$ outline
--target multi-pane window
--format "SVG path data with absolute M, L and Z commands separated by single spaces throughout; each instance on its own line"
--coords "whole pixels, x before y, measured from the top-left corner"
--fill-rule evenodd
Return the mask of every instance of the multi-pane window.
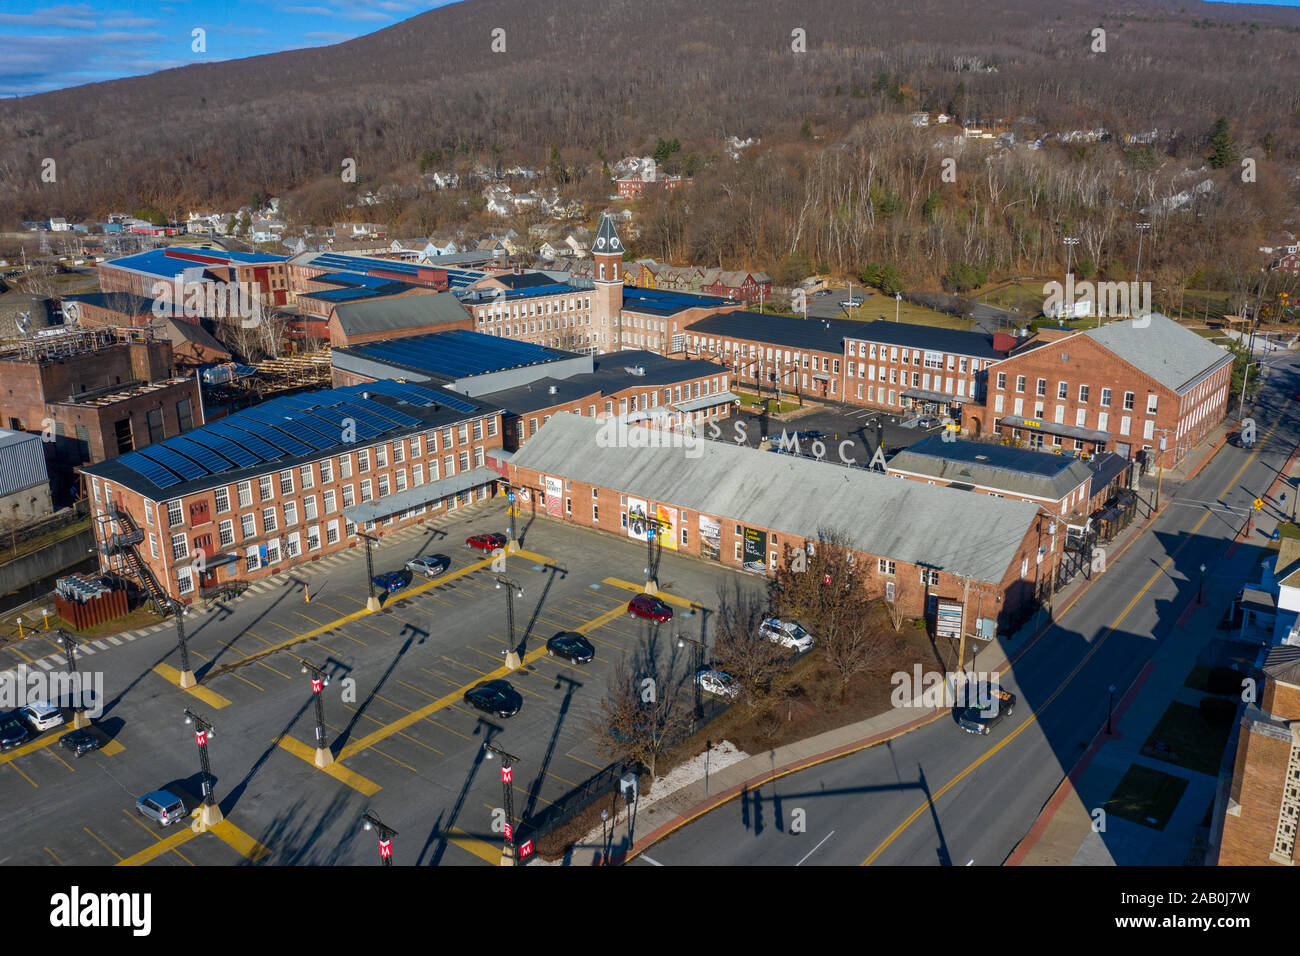
M 340 457 L 340 476 L 343 480 L 351 478 L 353 473 L 352 468 L 352 459 L 350 455 L 345 455 Z
M 315 526 L 307 528 L 307 538 L 309 550 L 313 551 L 321 549 L 321 541 L 319 528 Z
M 223 486 L 214 490 L 214 495 L 216 510 L 218 514 L 225 513 L 231 511 L 230 506 L 228 488 Z
M 303 499 L 304 511 L 304 516 L 306 520 L 311 521 L 316 520 L 318 516 L 317 511 L 317 504 L 315 496 L 310 496 Z
M 418 434 L 411 437 L 411 458 L 418 458 L 423 455 L 422 446 L 422 436 Z
M 996 380 L 996 388 L 1003 391 L 1006 387 L 1006 372 L 998 372 Z
M 354 486 L 350 485 L 347 485 L 342 488 L 343 493 L 342 497 L 344 508 L 355 506 L 355 499 Z
M 192 592 L 194 588 L 192 569 L 187 566 L 177 569 L 177 573 L 178 593 L 183 595 Z
M 311 464 L 304 464 L 299 469 L 301 488 L 306 489 L 314 487 L 314 474 Z
M 296 501 L 289 501 L 284 503 L 283 507 L 286 527 L 292 527 L 298 523 L 298 510 Z
M 222 547 L 228 547 L 234 544 L 234 537 L 233 520 L 227 519 L 219 522 L 219 541 Z
M 453 429 L 450 427 L 445 427 L 442 432 L 442 442 L 444 450 L 453 446 L 454 442 L 453 433 Z
M 443 458 L 444 472 L 444 477 L 450 477 L 455 474 L 455 460 L 453 455 L 448 455 Z
M 495 437 L 497 434 L 497 422 L 495 418 L 488 419 L 487 432 L 490 437 Z M 590 410 L 590 414 L 593 418 L 595 414 L 593 405 Z
M 252 505 L 251 481 L 240 481 L 237 486 L 238 502 L 240 507 L 245 508 Z
M 888 560 L 881 558 L 883 559 L 878 559 L 878 570 L 880 574 L 891 576 L 895 575 L 895 562 Z
M 171 549 L 174 560 L 180 560 L 188 557 L 188 542 L 184 533 L 171 535 Z
M 394 454 L 394 463 L 397 464 L 403 463 L 406 459 L 405 452 L 405 441 L 399 440 L 393 444 Z
M 289 495 L 294 493 L 294 483 L 292 470 L 285 470 L 280 472 L 279 479 L 280 495 Z
M 473 424 L 473 437 L 475 441 L 483 440 L 483 423 L 482 419 L 477 419 Z
M 470 454 L 468 450 L 459 452 L 459 468 L 462 473 L 469 470 L 470 464 Z
M 332 488 L 323 492 L 323 509 L 326 514 L 333 513 L 336 509 L 336 493 Z
M 375 447 L 376 463 L 378 468 L 384 468 L 388 466 L 388 445 L 380 445 Z
M 358 452 L 358 473 L 363 474 L 370 472 L 371 466 L 370 450 L 366 449 Z
M 331 545 L 339 543 L 339 529 L 337 520 L 329 522 L 326 526 L 326 542 Z
M 1158 405 L 1158 396 L 1155 394 L 1148 394 L 1147 413 L 1148 415 L 1156 414 Z
M 152 560 L 158 560 L 159 556 L 158 541 L 157 536 L 151 532 L 148 536 L 150 552 Z
M 1107 388 L 1103 388 L 1101 392 L 1101 405 L 1104 407 L 1110 407 L 1111 403 L 1111 389 Z
M 277 530 L 277 522 L 276 511 L 274 507 L 269 507 L 262 510 L 263 531 L 267 534 L 271 533 Z
M 319 464 L 321 475 L 321 484 L 326 485 L 330 484 L 334 481 L 333 474 L 333 459 L 324 459 Z
M 1044 397 L 1046 393 L 1046 378 L 1038 378 L 1036 384 L 1036 395 L 1040 397 Z
M 167 502 L 168 523 L 169 527 L 174 527 L 181 524 L 183 520 L 182 513 L 181 503 L 179 499 L 174 499 Z
M 256 537 L 255 515 L 249 513 L 241 516 L 241 532 L 244 539 Z
M 362 502 L 369 502 L 373 497 L 373 489 L 371 479 L 364 479 L 361 483 L 361 498 Z
M 459 444 L 466 444 L 469 440 L 469 427 L 467 423 L 462 423 L 457 426 L 457 437 Z
M 1135 406 L 1135 393 L 1126 391 L 1124 394 L 1123 407 L 1126 410 L 1133 410 Z
M 421 486 L 424 482 L 424 472 L 423 465 L 419 463 L 414 463 L 411 469 L 411 481 L 413 486 Z
M 272 476 L 267 475 L 259 476 L 259 500 L 263 501 L 270 500 L 273 496 Z
M 483 446 L 479 446 L 474 449 L 474 463 L 476 467 L 483 467 L 485 464 L 485 454 Z
M 1016 393 L 1022 393 L 1025 391 L 1026 381 L 1026 376 L 1021 375 L 1017 377 L 1016 388 Z
M 395 486 L 397 491 L 400 492 L 407 490 L 407 475 L 405 469 L 396 471 L 395 476 Z
M 388 474 L 380 474 L 378 477 L 378 492 L 380 497 L 387 497 L 390 493 L 390 486 Z
M 1079 385 L 1079 402 L 1086 405 L 1089 401 L 1090 395 L 1090 386 L 1086 385 Z

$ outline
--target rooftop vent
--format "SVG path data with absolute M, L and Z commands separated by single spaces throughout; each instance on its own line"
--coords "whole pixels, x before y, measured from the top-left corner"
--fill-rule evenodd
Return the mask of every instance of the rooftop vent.
M 975 456 L 976 460 L 983 461 L 989 460 L 987 455 L 979 454 Z
M 548 394 L 554 395 L 558 393 L 558 389 L 556 385 L 551 385 L 548 389 Z
M 645 375 L 645 370 L 643 366 L 638 366 L 634 367 L 625 367 L 626 372 L 631 375 L 642 377 Z

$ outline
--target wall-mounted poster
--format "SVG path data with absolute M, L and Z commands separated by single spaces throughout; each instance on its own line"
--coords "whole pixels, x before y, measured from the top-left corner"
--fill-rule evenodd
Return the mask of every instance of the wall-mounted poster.
M 547 514 L 554 517 L 562 517 L 563 480 L 558 477 L 544 476 L 544 482 Z
M 677 527 L 678 509 L 663 505 L 657 505 L 656 510 L 659 523 L 658 528 L 659 547 L 674 550 L 678 550 L 678 537 Z
M 959 640 L 962 622 L 962 604 L 956 601 L 940 600 L 937 605 L 935 630 L 937 636 Z
M 767 570 L 767 532 L 746 527 L 743 530 L 743 570 L 755 573 L 765 574 Z
M 647 539 L 648 524 L 647 520 L 647 504 L 645 500 L 628 497 L 627 502 L 627 527 L 629 537 L 643 541 Z
M 721 561 L 721 526 L 719 521 L 704 515 L 699 515 L 700 556 L 710 560 Z

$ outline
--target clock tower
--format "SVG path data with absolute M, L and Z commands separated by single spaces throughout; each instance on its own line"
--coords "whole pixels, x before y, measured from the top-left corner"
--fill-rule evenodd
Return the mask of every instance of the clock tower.
M 598 352 L 617 351 L 621 348 L 621 311 L 623 291 L 622 267 L 624 248 L 615 230 L 611 216 L 606 211 L 602 216 L 597 235 L 592 248 L 594 264 L 593 277 L 596 305 L 593 317 L 599 321 L 600 346 Z

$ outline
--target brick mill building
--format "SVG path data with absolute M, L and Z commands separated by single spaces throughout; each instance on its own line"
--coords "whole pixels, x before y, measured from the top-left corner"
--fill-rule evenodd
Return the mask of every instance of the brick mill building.
M 86 494 L 90 500 L 102 570 L 137 578 L 154 598 L 193 601 L 202 588 L 259 579 L 359 544 L 358 526 L 380 536 L 388 530 L 421 522 L 494 493 L 501 476 L 487 465 L 487 453 L 502 446 L 501 413 L 495 408 L 416 385 L 379 382 L 281 397 L 145 448 L 83 469 Z
M 1027 441 L 1031 448 L 1062 447 L 1069 451 L 1092 452 L 1107 449 L 1133 459 L 1143 451 L 1154 457 L 1165 442 L 1163 465 L 1175 464 L 1225 416 L 1233 362 L 1232 355 L 1163 315 L 1153 314 L 1145 319 L 1116 321 L 1091 330 L 1075 332 L 1042 332 L 990 370 L 985 407 L 968 409 L 962 425 L 976 434 L 987 431 Z
M 615 423 L 560 412 L 504 464 L 513 489 L 527 489 L 538 515 L 645 541 L 647 516 L 664 522 L 659 538 L 664 547 L 737 569 L 770 574 L 789 548 L 800 548 L 826 530 L 844 531 L 868 573 L 871 588 L 913 618 L 929 614 L 936 604 L 960 604 L 967 593 L 966 630 L 974 631 L 976 619 L 991 619 L 1000 631 L 1012 630 L 1034 606 L 1040 572 L 1045 582 L 1065 536 L 1057 520 L 1033 503 L 988 497 L 791 456 L 776 456 L 728 442 L 699 439 L 697 447 L 684 447 L 681 434 L 646 428 L 655 437 L 644 442 L 621 440 Z
M 126 292 L 153 299 L 157 283 L 172 285 L 180 280 L 186 289 L 191 284 L 206 287 L 235 286 L 251 297 L 255 288 L 258 301 L 267 308 L 286 305 L 289 293 L 285 257 L 258 253 L 247 253 L 215 249 L 197 249 L 170 247 L 150 251 L 98 263 L 97 270 L 100 289 L 104 292 Z M 176 303 L 177 315 L 181 314 L 181 303 Z

